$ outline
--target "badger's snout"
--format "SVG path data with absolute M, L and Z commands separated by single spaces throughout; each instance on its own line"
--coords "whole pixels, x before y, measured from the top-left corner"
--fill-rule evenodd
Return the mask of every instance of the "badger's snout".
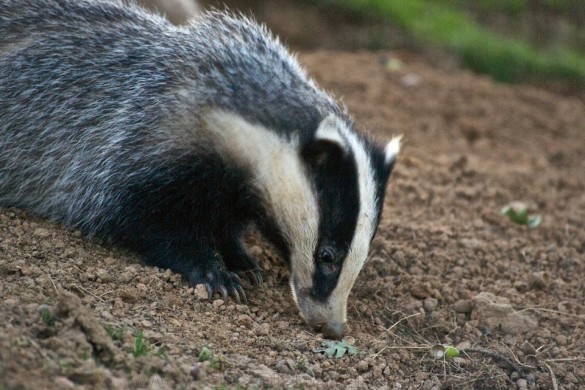
M 300 307 L 301 314 L 309 326 L 310 326 L 316 331 L 322 333 L 324 337 L 334 339 L 340 339 L 344 334 L 345 326 L 345 322 L 344 318 L 337 318 L 340 317 L 332 314 L 332 313 L 328 315 L 321 310 L 317 310 L 315 314 L 315 307 L 310 308 L 304 307 Z M 321 309 L 319 306 L 317 309 Z
M 306 323 L 316 331 L 322 333 L 327 338 L 336 339 L 340 339 L 344 334 L 346 319 L 346 313 L 347 297 L 338 297 L 333 295 L 324 300 L 315 299 L 311 294 L 309 289 L 296 289 L 293 283 L 292 287 L 293 295 L 299 309 L 301 317 L 305 320 Z
M 330 322 L 326 323 L 319 323 L 313 324 L 309 323 L 310 326 L 317 331 L 323 333 L 324 337 L 332 339 L 340 339 L 344 336 L 345 323 Z
M 309 315 L 304 314 L 301 308 L 301 314 L 307 323 L 312 328 L 316 331 L 322 333 L 324 337 L 332 339 L 339 339 L 343 337 L 345 328 L 345 323 L 335 318 L 326 318 L 323 316 L 317 316 L 313 317 Z

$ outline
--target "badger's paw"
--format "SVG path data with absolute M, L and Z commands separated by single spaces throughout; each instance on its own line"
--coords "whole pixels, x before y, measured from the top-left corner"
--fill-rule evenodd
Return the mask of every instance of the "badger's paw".
M 228 270 L 246 278 L 250 283 L 252 285 L 259 285 L 263 283 L 262 270 L 259 268 L 257 260 L 243 252 L 241 252 L 236 254 L 232 253 L 229 255 L 223 257 L 226 266 Z
M 191 285 L 204 284 L 208 293 L 208 298 L 211 302 L 214 294 L 219 293 L 225 301 L 230 295 L 239 303 L 248 304 L 247 297 L 242 285 L 242 281 L 238 275 L 234 273 L 220 269 L 216 269 L 208 272 L 201 272 L 198 270 L 191 271 L 188 280 Z

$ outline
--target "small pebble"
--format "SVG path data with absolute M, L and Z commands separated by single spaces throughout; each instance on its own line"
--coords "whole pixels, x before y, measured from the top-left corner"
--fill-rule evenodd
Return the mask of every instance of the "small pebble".
M 193 291 L 194 296 L 199 300 L 207 300 L 208 298 L 208 293 L 206 288 L 205 285 L 201 284 L 197 284 L 199 285 L 196 285 L 194 290 Z
M 356 369 L 360 372 L 364 372 L 368 371 L 369 367 L 368 363 L 364 360 L 361 361 L 356 364 Z
M 434 298 L 426 298 L 424 301 L 423 306 L 426 312 L 433 312 L 436 308 L 438 304 L 438 300 Z
M 534 272 L 531 276 L 529 282 L 529 287 L 533 289 L 542 290 L 546 289 L 550 283 L 550 277 L 548 273 L 546 272 Z
M 213 301 L 213 307 L 217 309 L 218 308 L 219 308 L 224 305 L 224 301 L 221 299 L 217 299 Z
M 461 300 L 457 302 L 453 305 L 453 307 L 454 311 L 458 313 L 470 313 L 472 310 L 472 304 L 471 300 Z
M 243 314 L 239 316 L 236 322 L 238 325 L 242 325 L 246 327 L 250 327 L 253 323 L 254 322 L 250 316 L 246 314 Z
M 57 387 L 61 389 L 66 389 L 70 388 L 72 389 L 76 387 L 74 383 L 72 381 L 65 377 L 59 376 L 60 377 L 55 377 L 54 382 Z
M 525 379 L 518 379 L 516 382 L 516 383 L 518 390 L 526 390 L 528 389 L 527 382 Z
M 201 367 L 202 366 L 198 363 L 191 367 L 190 374 L 193 379 L 194 380 L 198 380 L 201 376 L 202 371 Z

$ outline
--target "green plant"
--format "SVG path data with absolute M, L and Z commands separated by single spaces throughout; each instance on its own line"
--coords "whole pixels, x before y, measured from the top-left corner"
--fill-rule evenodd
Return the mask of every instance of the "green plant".
M 430 352 L 432 356 L 438 359 L 442 359 L 447 358 L 451 359 L 460 356 L 460 351 L 456 348 L 452 346 L 446 345 L 437 344 L 430 348 Z
M 82 359 L 84 360 L 88 360 L 91 356 L 91 347 L 87 346 L 83 348 L 82 353 Z
M 211 359 L 213 355 L 210 349 L 204 346 L 201 350 L 198 357 L 198 361 L 201 362 L 207 361 Z
M 501 214 L 507 217 L 512 221 L 518 224 L 526 225 L 531 228 L 535 228 L 539 226 L 542 221 L 542 216 L 537 214 L 533 215 L 528 214 L 528 204 L 521 202 L 512 202 L 505 206 L 501 210 Z
M 222 358 L 218 356 L 215 356 L 212 351 L 208 348 L 207 347 L 203 347 L 200 352 L 198 357 L 198 361 L 201 362 L 209 361 L 209 365 L 213 368 L 219 370 L 223 369 L 224 365 L 224 362 Z
M 320 353 L 324 353 L 328 357 L 336 356 L 334 357 L 338 358 L 342 358 L 345 354 L 354 355 L 358 353 L 358 351 L 356 347 L 347 343 L 347 342 L 344 338 L 340 341 L 333 341 L 329 340 L 322 343 L 323 348 L 313 350 L 313 352 Z
M 134 333 L 135 341 L 135 345 L 133 353 L 134 357 L 147 356 L 149 352 L 149 349 L 145 341 L 143 336 L 143 332 L 139 330 L 138 330 Z
M 213 357 L 210 361 L 210 367 L 211 367 L 217 370 L 222 370 L 224 367 L 224 361 L 219 357 Z
M 54 324 L 55 318 L 52 314 L 49 306 L 45 304 L 39 306 L 38 311 L 41 318 L 41 319 L 45 325 L 50 326 Z
M 121 341 L 123 337 L 126 332 L 126 327 L 122 326 L 117 327 L 109 324 L 106 324 L 104 327 L 106 331 L 111 338 L 116 341 Z

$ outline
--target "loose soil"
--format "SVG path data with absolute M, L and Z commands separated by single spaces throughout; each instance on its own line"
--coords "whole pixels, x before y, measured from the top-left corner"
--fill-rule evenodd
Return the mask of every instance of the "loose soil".
M 337 359 L 318 352 L 324 340 L 302 322 L 290 296 L 287 267 L 256 237 L 249 238 L 250 250 L 264 269 L 264 285 L 248 288 L 249 306 L 219 299 L 208 302 L 199 290 L 187 285 L 178 275 L 143 265 L 135 256 L 88 240 L 79 234 L 17 210 L 0 209 L 0 389 L 62 389 L 337 388 L 420 389 L 576 389 L 585 388 L 585 198 L 585 104 L 577 98 L 563 97 L 533 87 L 500 85 L 470 73 L 435 68 L 415 56 L 397 52 L 355 53 L 325 51 L 301 54 L 300 59 L 320 84 L 343 100 L 361 126 L 383 141 L 396 134 L 404 134 L 404 147 L 388 187 L 384 214 L 368 260 L 352 291 L 348 309 L 347 341 L 358 349 L 358 354 Z M 526 201 L 544 220 L 537 229 L 515 224 L 500 214 L 501 207 L 514 200 Z M 456 346 L 461 352 L 458 358 L 436 359 L 429 351 L 435 343 Z M 204 347 L 213 355 L 204 362 L 197 362 Z

